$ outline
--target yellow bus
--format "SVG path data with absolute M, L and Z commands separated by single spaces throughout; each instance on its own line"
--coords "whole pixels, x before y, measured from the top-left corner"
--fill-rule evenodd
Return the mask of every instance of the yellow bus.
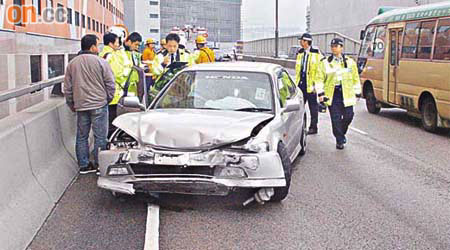
M 380 112 L 381 108 L 401 108 L 407 110 L 409 114 L 422 119 L 422 124 L 426 131 L 434 132 L 439 128 L 450 128 L 450 2 L 439 3 L 408 8 L 390 10 L 372 19 L 368 24 L 365 30 L 361 33 L 362 43 L 358 59 L 362 87 L 368 112 L 376 114 Z

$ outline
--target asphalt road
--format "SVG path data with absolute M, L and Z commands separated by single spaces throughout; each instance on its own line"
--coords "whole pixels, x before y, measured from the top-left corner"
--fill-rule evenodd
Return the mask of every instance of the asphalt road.
M 158 202 L 161 206 L 160 215 L 160 249 L 365 249 L 450 249 L 450 133 L 446 131 L 436 134 L 427 133 L 421 129 L 419 120 L 408 117 L 405 112 L 397 109 L 385 110 L 379 115 L 367 114 L 362 100 L 356 107 L 356 116 L 348 135 L 349 143 L 344 151 L 336 151 L 328 114 L 321 114 L 318 135 L 308 137 L 308 153 L 296 161 L 290 193 L 287 199 L 279 204 L 253 205 L 242 209 L 238 204 L 251 194 L 243 192 L 223 198 L 171 195 L 162 196 Z M 81 176 L 69 189 L 59 203 L 50 217 L 28 249 L 67 249 L 143 249 L 145 236 L 148 198 L 141 196 L 121 201 L 114 198 L 107 192 L 96 188 L 96 176 Z

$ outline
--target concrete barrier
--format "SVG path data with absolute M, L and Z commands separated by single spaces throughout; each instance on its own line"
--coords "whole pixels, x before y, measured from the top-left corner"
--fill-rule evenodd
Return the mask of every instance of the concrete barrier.
M 18 249 L 25 249 L 43 224 L 55 205 L 77 174 L 76 165 L 71 155 L 64 146 L 64 137 L 68 140 L 73 140 L 68 137 L 76 137 L 73 132 L 71 136 L 62 125 L 75 123 L 73 117 L 66 113 L 63 107 L 64 103 L 62 99 L 52 99 L 43 103 L 0 121 L 0 190 L 0 246 L 1 250 Z M 60 122 L 61 114 L 65 120 Z
M 244 55 L 244 61 L 261 62 L 268 63 L 272 63 L 280 65 L 286 68 L 294 69 L 295 67 L 296 61 L 294 60 L 287 59 L 283 59 L 268 57 L 262 57 L 256 56 Z

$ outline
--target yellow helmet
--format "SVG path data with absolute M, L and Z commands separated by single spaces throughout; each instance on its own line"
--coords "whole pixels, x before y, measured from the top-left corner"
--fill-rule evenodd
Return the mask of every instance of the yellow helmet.
M 150 38 L 146 40 L 146 44 L 155 44 L 155 43 L 154 39 Z
M 206 38 L 203 36 L 201 35 L 197 37 L 196 42 L 198 44 L 206 44 L 207 42 Z
M 166 40 L 167 39 L 161 39 L 160 43 L 161 45 L 165 45 L 167 43 Z

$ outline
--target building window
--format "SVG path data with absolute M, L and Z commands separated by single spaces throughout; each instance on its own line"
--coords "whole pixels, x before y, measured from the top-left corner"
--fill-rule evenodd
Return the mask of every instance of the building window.
M 80 16 L 79 12 L 75 11 L 75 24 L 76 26 L 80 26 Z
M 427 21 L 421 23 L 421 28 L 419 38 L 418 49 L 418 53 L 417 58 L 420 59 L 431 59 L 431 55 L 433 40 L 434 38 L 436 21 Z
M 157 6 L 158 4 L 158 2 L 156 1 L 149 1 L 149 4 L 152 6 Z
M 96 31 L 96 22 L 93 18 L 92 20 L 92 30 L 95 31 Z
M 90 31 L 91 27 L 91 19 L 89 16 L 87 19 L 88 28 Z
M 54 4 L 53 6 L 53 0 L 47 0 L 47 7 L 49 7 L 53 8 Z
M 41 65 L 41 56 L 39 55 L 31 55 L 30 58 L 31 77 L 31 82 L 34 83 L 42 81 Z
M 84 16 L 83 14 L 81 18 L 82 28 L 85 28 L 86 26 L 85 14 Z
M 49 55 L 48 58 L 48 74 L 49 78 L 53 78 L 59 76 L 64 75 L 64 55 Z
M 100 22 L 96 21 L 96 31 L 99 32 L 99 23 Z
M 159 15 L 157 14 L 150 14 L 150 18 L 159 18 Z
M 150 29 L 150 33 L 159 33 L 159 29 Z
M 72 10 L 71 8 L 67 8 L 67 23 L 71 24 L 73 23 L 72 16 Z
M 439 21 L 439 22 L 435 44 L 434 57 L 435 60 L 450 60 L 450 19 L 443 19 Z

